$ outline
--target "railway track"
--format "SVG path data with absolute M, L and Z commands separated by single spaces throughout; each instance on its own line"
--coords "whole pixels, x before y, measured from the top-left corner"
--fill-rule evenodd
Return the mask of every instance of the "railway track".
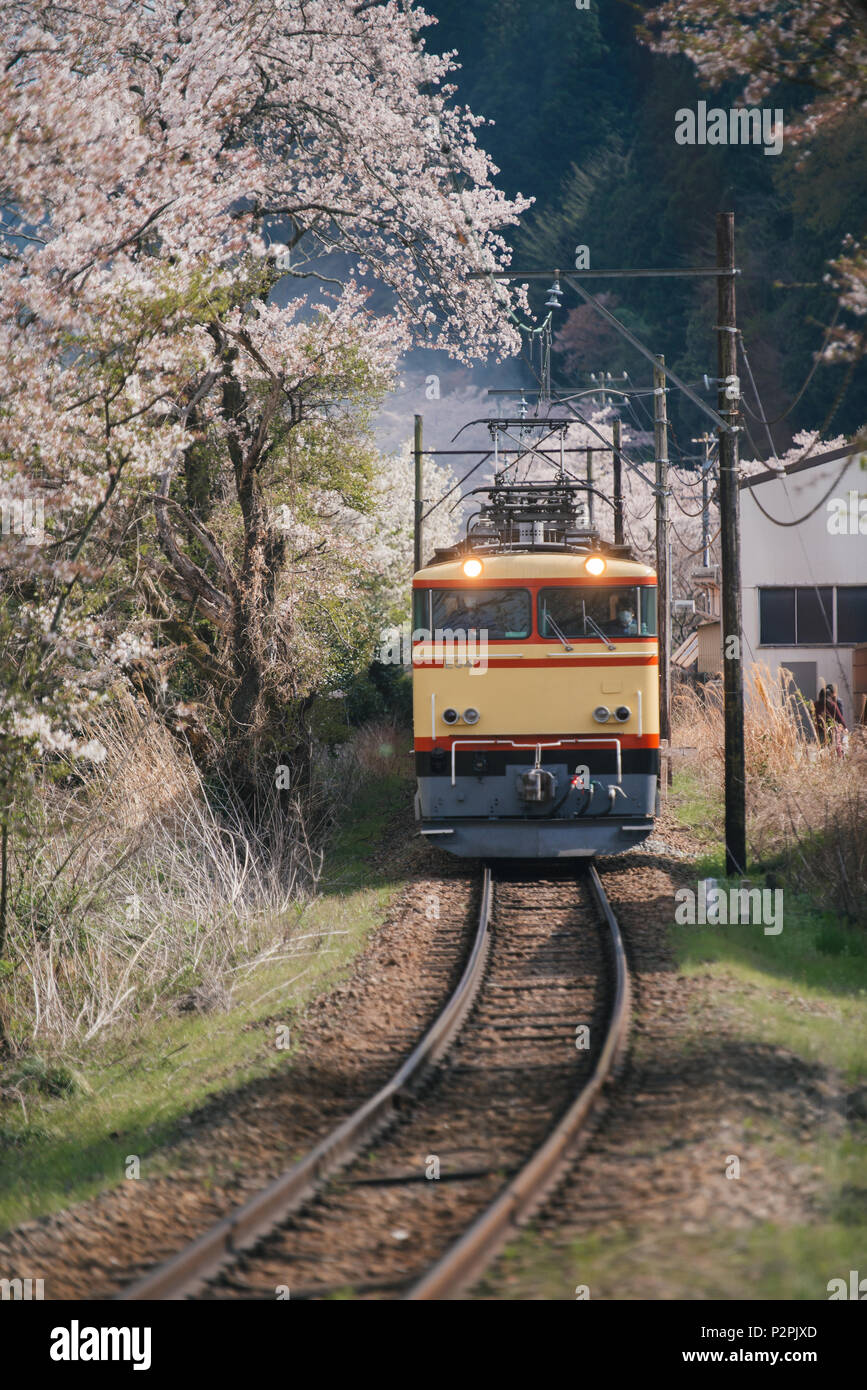
M 235 1298 L 324 1298 L 345 1296 L 426 1300 L 452 1297 L 483 1269 L 515 1223 L 531 1212 L 552 1185 L 614 1066 L 628 1027 L 629 981 L 620 933 L 594 866 L 586 873 L 525 879 L 485 871 L 477 930 L 459 984 L 433 1026 L 387 1084 L 283 1176 L 184 1250 L 119 1295 L 120 1299 Z

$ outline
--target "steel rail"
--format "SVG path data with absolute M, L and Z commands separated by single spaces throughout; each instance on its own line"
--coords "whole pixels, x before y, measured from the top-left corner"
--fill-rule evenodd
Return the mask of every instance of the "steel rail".
M 167 1261 L 163 1263 L 115 1296 L 118 1301 L 183 1299 L 195 1292 L 241 1250 L 247 1249 L 304 1202 L 325 1177 L 347 1163 L 399 1108 L 402 1094 L 408 1092 L 426 1070 L 447 1050 L 463 1023 L 481 982 L 488 950 L 492 895 L 491 870 L 485 867 L 478 924 L 472 950 L 457 987 L 433 1025 L 386 1085 L 339 1125 L 298 1163 Z
M 423 1277 L 404 1295 L 407 1301 L 429 1301 L 455 1298 L 463 1287 L 480 1274 L 496 1253 L 515 1224 L 539 1204 L 568 1157 L 603 1088 L 612 1075 L 628 1033 L 630 1000 L 630 981 L 621 934 L 595 866 L 590 865 L 589 876 L 594 897 L 610 934 L 614 960 L 615 996 L 605 1042 L 592 1076 L 553 1130 L 531 1158 L 494 1201 Z

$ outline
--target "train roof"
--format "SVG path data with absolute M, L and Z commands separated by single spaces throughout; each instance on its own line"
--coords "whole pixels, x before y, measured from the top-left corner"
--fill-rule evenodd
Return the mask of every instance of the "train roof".
M 546 553 L 537 551 L 487 553 L 478 551 L 462 554 L 458 557 L 428 565 L 414 574 L 413 583 L 418 586 L 435 581 L 438 585 L 446 582 L 483 587 L 489 582 L 519 579 L 550 580 L 585 577 L 588 552 L 564 551 Z M 610 555 L 598 551 L 605 560 L 605 572 L 595 580 L 599 585 L 625 579 L 655 581 L 655 571 L 649 566 L 623 557 Z M 482 562 L 482 573 L 473 580 L 464 575 L 463 565 L 469 557 Z

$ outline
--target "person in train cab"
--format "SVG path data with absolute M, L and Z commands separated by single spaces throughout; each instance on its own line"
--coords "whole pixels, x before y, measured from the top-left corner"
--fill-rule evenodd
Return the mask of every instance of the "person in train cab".
M 617 615 L 615 619 L 607 624 L 605 630 L 607 635 L 631 636 L 638 635 L 638 631 L 634 609 L 629 600 L 619 600 L 617 608 Z
M 837 697 L 836 688 L 833 684 L 827 684 L 819 693 L 814 705 L 814 716 L 819 742 L 824 746 L 833 746 L 837 756 L 842 757 L 844 752 L 843 733 L 847 728 L 840 703 Z
M 481 602 L 475 594 L 468 592 L 458 598 L 455 607 L 447 616 L 442 626 L 457 631 L 464 631 L 472 629 L 478 631 L 496 629 L 499 624 L 499 618 L 494 608 L 485 602 Z

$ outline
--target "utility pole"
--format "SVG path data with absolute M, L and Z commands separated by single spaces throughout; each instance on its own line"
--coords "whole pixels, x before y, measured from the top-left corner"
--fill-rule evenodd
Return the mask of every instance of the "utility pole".
M 702 565 L 706 570 L 710 565 L 710 553 L 709 549 L 710 539 L 709 509 L 709 437 L 706 433 L 701 439 L 703 448 L 702 471 Z
M 726 873 L 741 876 L 746 872 L 746 845 L 744 715 L 743 673 L 741 651 L 742 640 L 739 491 L 737 475 L 738 449 L 737 425 L 739 393 L 737 374 L 737 344 L 733 213 L 718 213 L 716 223 L 717 269 L 727 273 L 718 275 L 718 413 L 728 421 L 729 429 L 719 428 L 719 492 L 722 574 L 722 623 L 725 745 L 724 760 Z
M 615 416 L 612 422 L 613 466 L 614 537 L 614 543 L 621 546 L 624 542 L 623 507 L 621 457 L 621 421 L 619 416 Z
M 691 438 L 691 443 L 702 445 L 701 479 L 702 483 L 702 566 L 705 570 L 710 568 L 710 530 L 709 497 L 710 470 L 711 464 L 709 448 L 714 438 L 706 432 L 701 437 Z
M 667 743 L 669 750 L 671 741 L 671 692 L 670 685 L 671 637 L 670 606 L 671 590 L 669 554 L 668 453 L 668 439 L 666 385 L 663 356 L 657 356 L 654 365 L 654 436 L 656 467 L 656 548 L 659 668 L 660 678 L 660 743 Z M 671 759 L 669 754 L 666 784 L 671 782 Z
M 422 567 L 422 526 L 423 504 L 423 416 L 416 413 L 414 421 L 414 549 L 413 572 L 418 572 Z
M 703 448 L 704 454 L 702 466 L 702 566 L 706 569 L 710 567 L 709 539 L 708 457 L 707 444 L 705 440 Z
M 588 515 L 591 529 L 594 521 L 593 494 L 591 490 L 593 483 L 593 474 L 592 449 L 587 449 L 586 479 L 588 486 Z

